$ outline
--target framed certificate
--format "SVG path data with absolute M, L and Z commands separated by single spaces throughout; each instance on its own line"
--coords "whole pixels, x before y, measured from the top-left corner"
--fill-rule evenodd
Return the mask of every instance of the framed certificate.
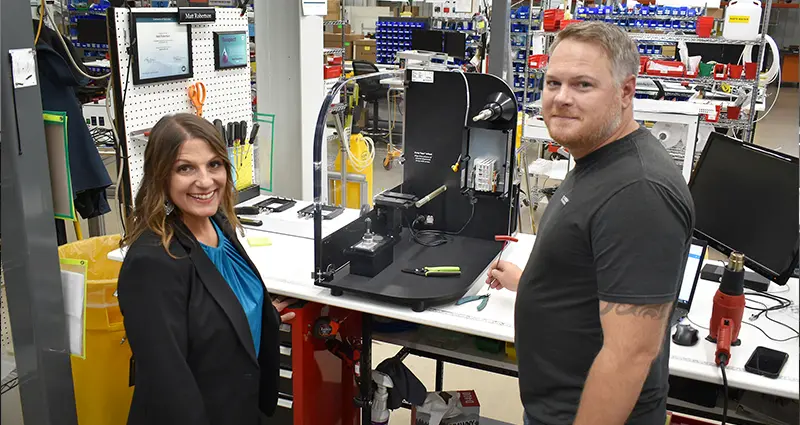
M 246 31 L 234 31 L 232 32 L 214 32 L 214 39 L 215 69 L 220 70 L 247 67 L 249 60 L 249 39 Z
M 135 85 L 191 78 L 193 75 L 191 41 L 191 25 L 178 24 L 178 17 L 176 13 L 161 12 L 153 13 L 140 12 L 131 14 L 132 23 L 133 55 L 133 81 Z

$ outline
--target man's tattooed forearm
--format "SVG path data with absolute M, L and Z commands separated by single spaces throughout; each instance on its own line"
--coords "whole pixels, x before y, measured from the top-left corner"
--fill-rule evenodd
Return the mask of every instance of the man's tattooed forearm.
M 600 301 L 600 317 L 613 311 L 616 314 L 622 316 L 630 315 L 652 319 L 662 319 L 668 316 L 671 310 L 672 304 L 646 305 L 637 305 L 610 303 Z

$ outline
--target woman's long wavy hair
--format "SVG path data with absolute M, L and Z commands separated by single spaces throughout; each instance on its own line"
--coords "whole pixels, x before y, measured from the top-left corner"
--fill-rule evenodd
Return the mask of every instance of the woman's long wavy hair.
M 214 126 L 204 119 L 191 114 L 183 113 L 162 117 L 152 129 L 144 156 L 144 175 L 135 199 L 134 209 L 126 221 L 126 231 L 120 246 L 131 246 L 145 231 L 150 230 L 160 237 L 163 246 L 169 255 L 174 257 L 168 249 L 176 230 L 174 220 L 180 220 L 182 212 L 176 207 L 170 215 L 166 214 L 165 203 L 168 199 L 169 186 L 174 166 L 182 144 L 186 141 L 194 138 L 206 141 L 223 162 L 227 176 L 225 189 L 220 191 L 221 201 L 219 209 L 235 229 L 242 229 L 234 211 L 235 193 L 232 175 L 232 167 L 225 144 Z

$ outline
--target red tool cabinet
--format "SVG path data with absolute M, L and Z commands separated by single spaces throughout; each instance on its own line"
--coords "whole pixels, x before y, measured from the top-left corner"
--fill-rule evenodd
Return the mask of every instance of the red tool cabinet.
M 281 326 L 280 338 L 281 348 L 281 376 L 279 384 L 279 402 L 275 413 L 268 423 L 279 425 L 358 425 L 360 410 L 355 406 L 354 397 L 358 394 L 352 366 L 327 350 L 325 340 L 314 336 L 312 331 L 315 323 L 320 316 L 327 316 L 340 323 L 338 339 L 360 341 L 361 333 L 361 313 L 346 310 L 313 303 L 305 303 L 302 307 L 286 310 L 295 312 L 296 316 L 291 322 Z

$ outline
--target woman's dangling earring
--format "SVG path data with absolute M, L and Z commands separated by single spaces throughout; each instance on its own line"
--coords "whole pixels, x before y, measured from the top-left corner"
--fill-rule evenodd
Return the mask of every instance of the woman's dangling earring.
M 164 208 L 166 215 L 170 215 L 174 210 L 175 206 L 174 205 L 170 200 L 166 200 L 164 204 Z

